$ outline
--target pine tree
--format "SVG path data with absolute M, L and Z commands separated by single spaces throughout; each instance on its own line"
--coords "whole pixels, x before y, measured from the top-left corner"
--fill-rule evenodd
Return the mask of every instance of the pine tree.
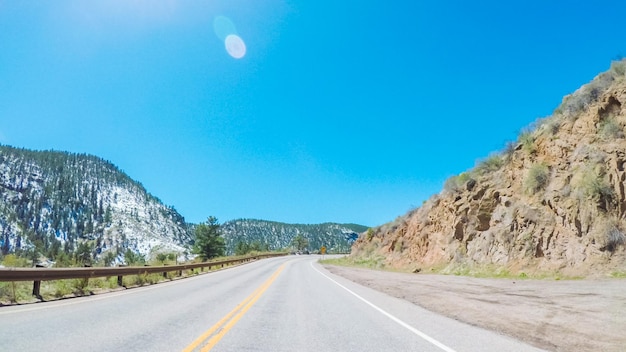
M 235 255 L 243 255 L 248 253 L 249 251 L 250 253 L 250 246 L 246 243 L 242 241 L 238 241 L 235 247 Z
M 194 253 L 199 255 L 202 260 L 205 260 L 224 255 L 225 243 L 223 238 L 220 233 L 220 226 L 216 217 L 210 216 L 205 223 L 197 225 L 195 230 Z
M 301 235 L 299 234 L 293 239 L 292 244 L 298 251 L 300 251 L 304 249 L 309 245 L 309 241 Z
M 92 263 L 92 249 L 90 245 L 86 242 L 81 242 L 83 243 L 80 243 L 75 253 L 75 259 L 77 263 L 85 265 L 91 265 Z

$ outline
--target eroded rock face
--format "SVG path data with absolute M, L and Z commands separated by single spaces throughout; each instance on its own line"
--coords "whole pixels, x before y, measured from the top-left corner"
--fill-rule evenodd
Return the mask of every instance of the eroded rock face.
M 480 166 L 456 179 L 457 187 L 449 187 L 430 199 L 421 207 L 390 223 L 375 229 L 368 235 L 362 235 L 353 246 L 352 256 L 366 256 L 375 253 L 384 255 L 386 266 L 411 269 L 488 265 L 505 268 L 512 272 L 558 272 L 575 275 L 586 275 L 626 269 L 626 196 L 625 192 L 626 172 L 626 109 L 626 78 L 610 72 L 599 76 L 595 80 L 564 99 L 564 110 L 545 120 L 529 135 L 512 148 L 498 156 L 500 162 L 486 170 Z

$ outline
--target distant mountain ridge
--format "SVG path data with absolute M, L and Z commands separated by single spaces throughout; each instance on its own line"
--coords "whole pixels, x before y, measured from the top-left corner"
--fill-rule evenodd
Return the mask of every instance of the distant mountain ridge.
M 0 250 L 3 254 L 27 251 L 53 259 L 63 252 L 67 254 L 76 250 L 80 245 L 87 246 L 94 261 L 106 253 L 111 257 L 119 258 L 126 249 L 147 256 L 159 251 L 185 252 L 192 238 L 184 218 L 172 207 L 167 206 L 111 163 L 96 156 L 55 151 L 35 151 L 0 145 Z
M 329 251 L 338 252 L 349 252 L 353 242 L 358 238 L 358 234 L 367 230 L 366 226 L 354 224 L 325 223 L 321 224 L 290 224 L 271 221 L 252 219 L 238 219 L 225 222 L 221 226 L 222 234 L 225 240 L 227 254 L 234 254 L 237 243 L 241 242 L 250 244 L 256 242 L 265 246 L 270 250 L 291 249 L 293 240 L 296 236 L 300 235 L 308 241 L 308 250 L 317 251 L 324 245 Z

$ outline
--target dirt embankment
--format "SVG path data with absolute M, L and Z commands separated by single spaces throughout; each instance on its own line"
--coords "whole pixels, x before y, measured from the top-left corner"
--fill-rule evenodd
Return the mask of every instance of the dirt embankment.
M 565 281 L 545 280 L 481 279 L 457 276 L 387 272 L 356 268 L 325 265 L 328 270 L 363 285 L 416 304 L 433 311 L 467 323 L 503 333 L 538 347 L 553 351 L 624 351 L 626 347 L 626 279 L 569 280 Z

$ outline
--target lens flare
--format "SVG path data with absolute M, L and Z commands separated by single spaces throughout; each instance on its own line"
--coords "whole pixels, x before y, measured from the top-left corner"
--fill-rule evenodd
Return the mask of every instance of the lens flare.
M 225 39 L 225 47 L 228 54 L 234 58 L 239 59 L 243 58 L 246 53 L 246 47 L 244 41 L 238 36 L 234 34 L 229 34 Z
M 233 34 L 237 34 L 236 28 L 233 22 L 228 18 L 224 16 L 220 15 L 215 17 L 213 24 L 214 31 L 217 37 L 221 40 L 225 40 L 228 35 Z

